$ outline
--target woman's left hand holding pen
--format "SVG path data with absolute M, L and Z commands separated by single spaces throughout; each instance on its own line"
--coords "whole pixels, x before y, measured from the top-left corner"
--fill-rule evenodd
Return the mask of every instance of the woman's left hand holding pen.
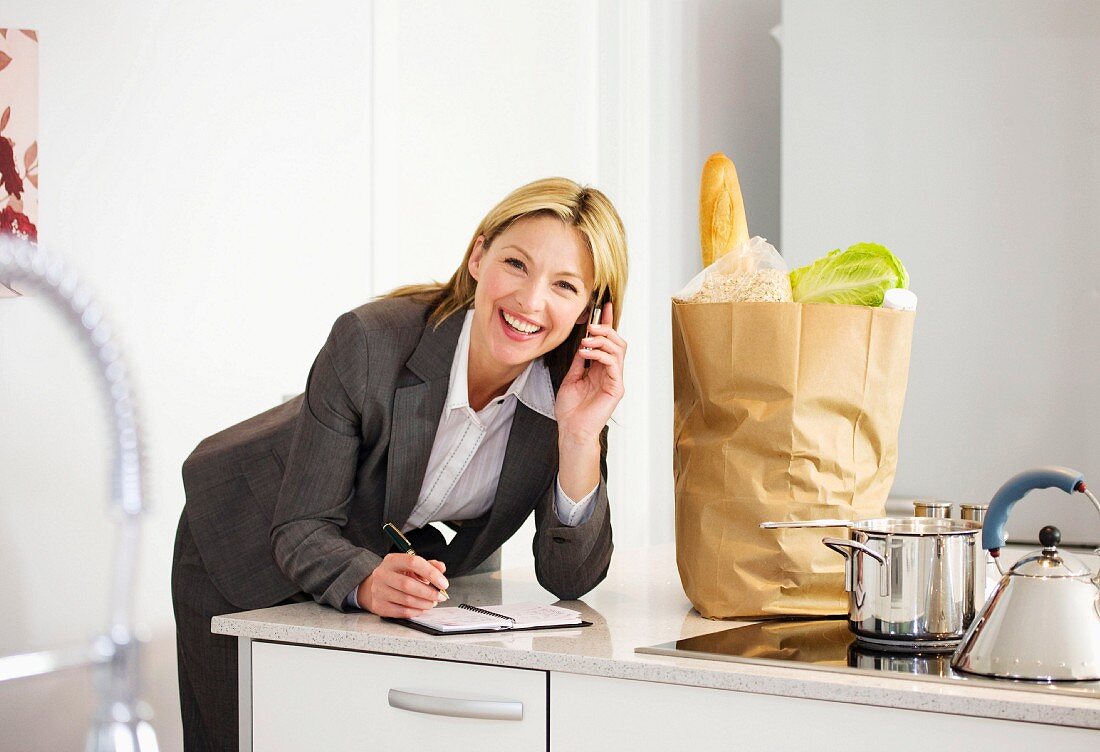
M 443 562 L 435 560 L 426 560 L 419 556 L 402 553 L 391 553 L 384 558 L 379 566 L 359 585 L 356 596 L 360 607 L 380 616 L 402 618 L 417 616 L 432 608 L 445 598 L 440 590 L 446 590 L 448 583 L 443 573 L 446 568 Z

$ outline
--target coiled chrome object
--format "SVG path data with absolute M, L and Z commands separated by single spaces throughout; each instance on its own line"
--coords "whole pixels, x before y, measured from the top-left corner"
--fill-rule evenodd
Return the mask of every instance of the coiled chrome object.
M 138 698 L 139 674 L 139 642 L 134 634 L 133 595 L 136 586 L 141 514 L 144 510 L 140 432 L 133 393 L 126 367 L 101 308 L 94 301 L 90 290 L 60 258 L 29 242 L 9 236 L 0 236 L 0 280 L 18 288 L 34 288 L 55 305 L 86 347 L 99 372 L 112 430 L 114 455 L 110 508 L 117 516 L 117 536 L 114 559 L 108 631 L 88 645 L 0 657 L 0 682 L 91 665 L 97 666 L 96 688 L 101 700 L 89 734 L 87 748 L 91 752 L 126 749 L 141 752 L 155 752 L 158 748 L 147 705 Z

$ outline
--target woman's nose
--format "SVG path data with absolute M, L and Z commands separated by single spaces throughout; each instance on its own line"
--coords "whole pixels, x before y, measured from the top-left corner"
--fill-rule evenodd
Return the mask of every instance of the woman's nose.
M 540 311 L 543 307 L 545 303 L 545 297 L 542 285 L 535 281 L 531 281 L 521 286 L 516 292 L 516 298 L 523 308 L 528 311 Z

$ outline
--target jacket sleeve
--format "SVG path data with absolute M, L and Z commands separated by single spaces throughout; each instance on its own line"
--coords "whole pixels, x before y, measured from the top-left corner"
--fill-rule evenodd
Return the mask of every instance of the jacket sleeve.
M 533 543 L 536 577 L 541 585 L 562 600 L 572 600 L 580 598 L 606 577 L 613 549 L 609 502 L 607 494 L 607 469 L 606 465 L 607 433 L 606 427 L 601 436 L 601 479 L 592 514 L 587 521 L 572 528 L 559 521 L 554 503 L 556 479 L 535 505 L 536 531 Z
M 361 439 L 361 406 L 367 381 L 368 354 L 365 334 L 357 317 L 352 312 L 339 317 L 310 371 L 301 412 L 296 426 L 271 526 L 271 540 L 274 559 L 286 576 L 317 600 L 340 610 L 347 610 L 347 595 L 381 563 L 381 556 L 350 543 L 343 535 L 356 475 Z

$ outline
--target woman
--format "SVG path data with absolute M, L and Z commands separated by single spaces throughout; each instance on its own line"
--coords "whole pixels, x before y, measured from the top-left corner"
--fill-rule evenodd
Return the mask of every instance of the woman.
M 183 464 L 186 503 L 177 534 L 172 579 L 186 749 L 237 749 L 237 657 L 235 639 L 209 633 L 211 616 L 312 598 L 341 610 L 359 608 L 384 616 L 412 617 L 438 604 L 451 576 L 471 572 L 535 513 L 535 571 L 540 583 L 562 600 L 578 598 L 604 579 L 613 547 L 605 483 L 606 425 L 623 394 L 622 370 L 626 344 L 615 331 L 627 273 L 625 230 L 614 208 L 601 192 L 555 177 L 513 191 L 480 222 L 461 265 L 447 284 L 406 287 L 339 317 L 313 365 L 302 396 L 204 440 Z M 403 530 L 421 556 L 393 552 L 381 526 L 388 521 Z M 445 522 L 457 531 L 449 545 L 431 523 Z M 599 323 L 588 325 L 595 302 L 606 300 Z

